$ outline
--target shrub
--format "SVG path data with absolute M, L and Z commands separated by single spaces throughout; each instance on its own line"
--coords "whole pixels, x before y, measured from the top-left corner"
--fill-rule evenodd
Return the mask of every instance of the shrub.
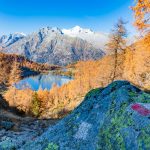
M 44 150 L 58 150 L 58 145 L 53 143 L 49 143 L 47 148 Z

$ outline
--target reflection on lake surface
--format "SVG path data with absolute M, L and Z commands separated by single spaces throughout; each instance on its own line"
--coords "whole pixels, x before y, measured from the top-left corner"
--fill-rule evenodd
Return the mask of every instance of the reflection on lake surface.
M 49 73 L 49 74 L 46 75 L 44 74 L 45 75 L 41 74 L 36 76 L 32 76 L 24 79 L 15 84 L 15 87 L 18 89 L 22 89 L 29 88 L 35 91 L 36 91 L 39 89 L 45 90 L 44 89 L 50 90 L 54 84 L 55 84 L 60 87 L 61 86 L 66 83 L 67 83 L 71 80 L 73 79 L 71 78 L 66 76 L 54 75 L 53 75 Z

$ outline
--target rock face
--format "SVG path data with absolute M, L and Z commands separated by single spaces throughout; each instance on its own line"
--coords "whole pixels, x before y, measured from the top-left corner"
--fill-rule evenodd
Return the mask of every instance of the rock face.
M 0 46 L 2 46 L 3 47 L 1 51 L 7 53 L 13 53 L 17 54 L 22 55 L 33 61 L 41 63 L 45 63 L 61 65 L 66 65 L 73 62 L 80 60 L 97 59 L 101 58 L 104 54 L 104 53 L 100 48 L 96 48 L 91 44 L 82 39 L 74 37 L 71 37 L 67 35 L 63 34 L 63 32 L 58 28 L 52 28 L 46 27 L 48 28 L 43 28 L 38 31 L 31 34 L 12 43 L 6 45 L 2 39 L 0 42 Z
M 25 37 L 25 34 L 21 33 L 13 33 L 15 34 L 6 35 L 2 35 L 4 36 L 0 37 L 0 47 L 7 47 L 21 39 Z
M 11 149 L 16 149 L 20 144 L 20 146 L 22 145 L 31 139 L 34 139 L 40 135 L 45 131 L 47 130 L 48 126 L 53 125 L 58 121 L 56 120 L 40 120 L 29 117 L 25 117 L 21 116 L 21 117 L 9 111 L 2 109 L 0 109 L 0 142 L 2 145 L 0 146 L 0 150 L 6 150 L 7 148 L 13 150 Z
M 4 142 L 7 149 L 11 149 L 9 146 L 14 144 L 16 148 L 23 150 L 40 150 L 51 149 L 58 150 L 56 149 L 65 150 L 92 150 L 101 149 L 105 150 L 111 149 L 115 150 L 124 149 L 128 150 L 130 149 L 134 150 L 141 149 L 146 150 L 150 149 L 150 94 L 144 92 L 140 90 L 126 81 L 116 81 L 104 88 L 99 89 L 95 89 L 89 92 L 86 96 L 84 100 L 72 113 L 63 119 L 55 125 L 50 127 L 47 131 L 37 138 L 36 139 L 28 140 L 25 145 L 17 145 L 17 146 L 13 143 L 9 144 L 11 140 L 7 141 L 7 139 L 0 142 L 1 150 Z M 9 143 L 7 147 L 7 142 Z

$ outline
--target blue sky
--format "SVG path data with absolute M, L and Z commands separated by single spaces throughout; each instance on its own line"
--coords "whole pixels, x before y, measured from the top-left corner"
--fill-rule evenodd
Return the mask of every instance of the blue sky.
M 134 0 L 0 0 L 0 34 L 6 34 L 16 32 L 20 32 L 29 33 L 37 30 L 42 27 L 49 26 L 56 26 L 60 28 L 71 28 L 76 25 L 78 25 L 84 28 L 90 28 L 94 30 L 94 31 L 109 32 L 113 25 L 117 20 L 117 19 L 121 17 L 128 21 L 129 21 L 127 27 L 130 33 L 136 32 L 132 26 L 133 18 L 133 14 L 129 7 L 134 4 Z

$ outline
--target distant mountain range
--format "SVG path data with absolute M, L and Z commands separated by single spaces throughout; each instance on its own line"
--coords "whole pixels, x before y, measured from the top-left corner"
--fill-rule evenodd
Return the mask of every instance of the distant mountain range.
M 89 29 L 85 29 L 81 28 L 78 26 L 75 27 L 67 30 L 68 29 L 61 29 L 54 27 L 48 27 L 39 29 L 39 31 L 26 35 L 22 33 L 16 33 L 8 35 L 4 35 L 0 37 L 0 51 L 6 53 L 12 53 L 22 55 L 33 61 L 41 63 L 45 63 L 61 65 L 66 65 L 68 64 L 79 60 L 98 59 L 104 56 L 105 55 L 104 46 L 108 38 L 106 34 L 96 33 L 92 31 Z

